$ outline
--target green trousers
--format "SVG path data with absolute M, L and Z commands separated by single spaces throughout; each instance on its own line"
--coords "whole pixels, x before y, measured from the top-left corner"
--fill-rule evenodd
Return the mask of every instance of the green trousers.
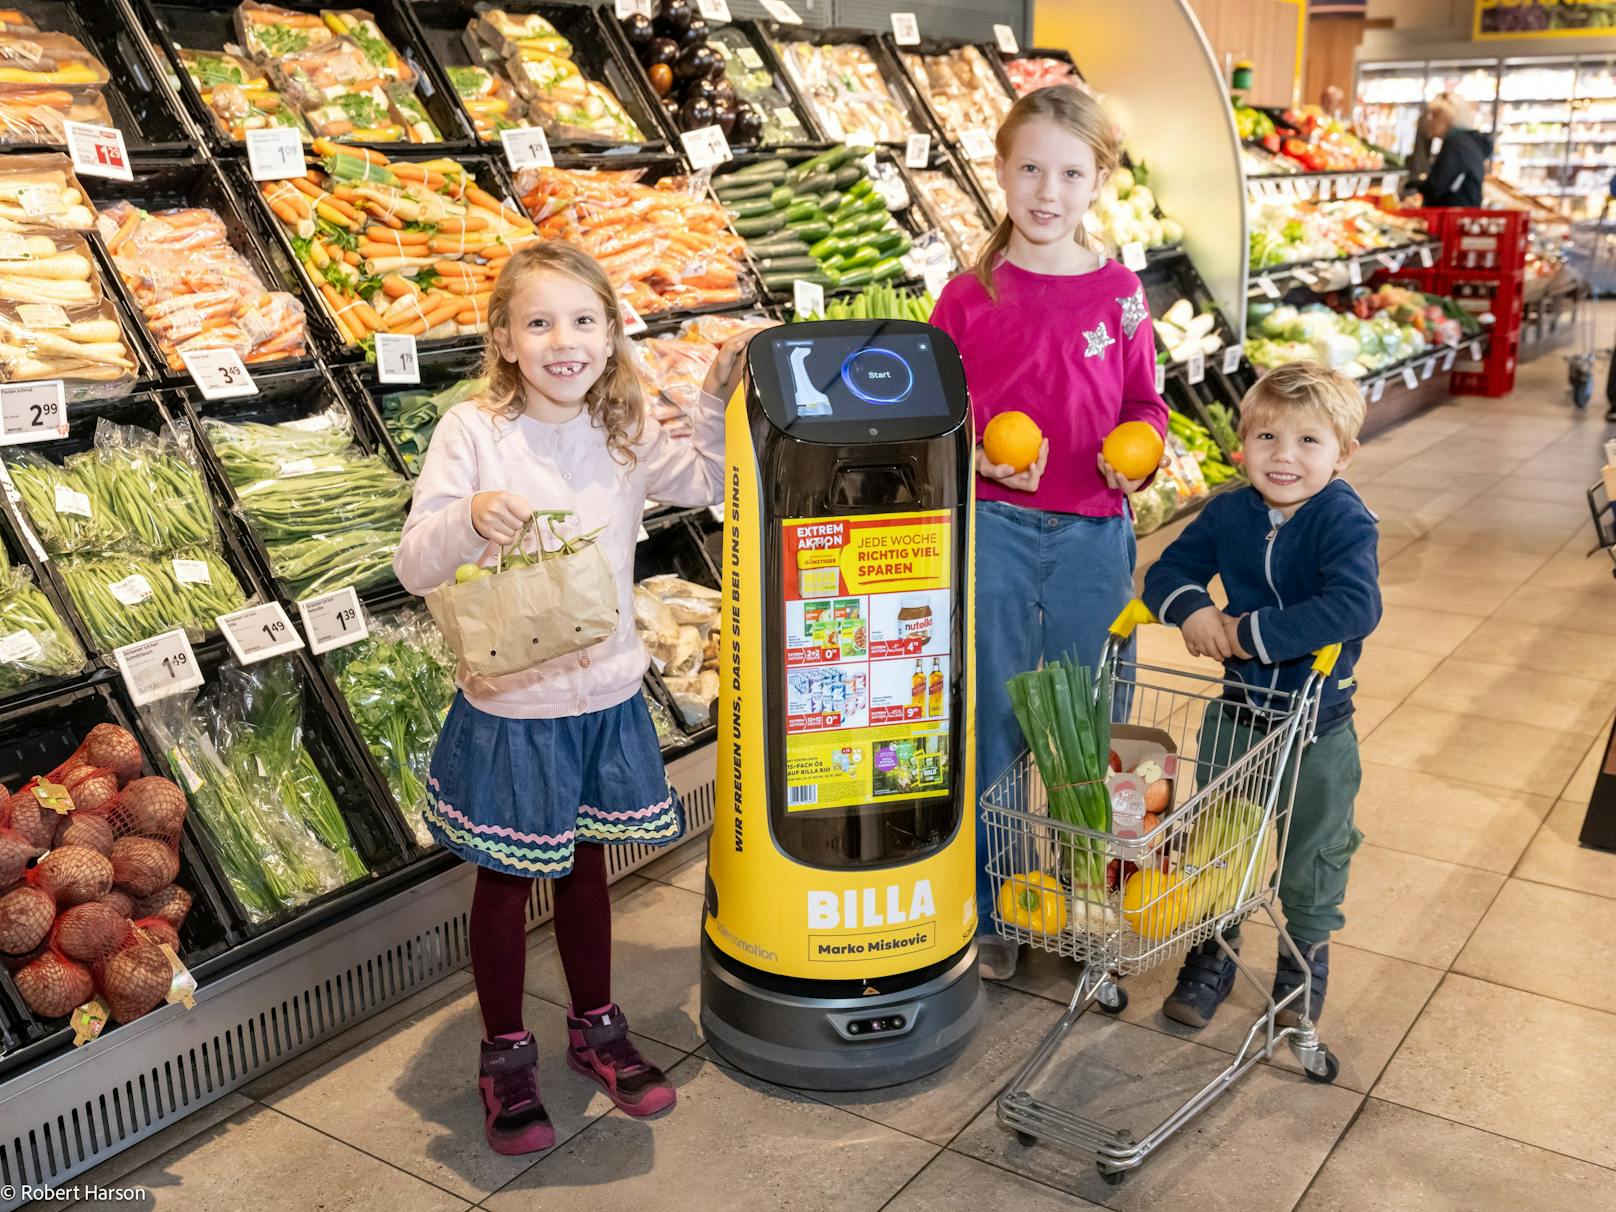
M 1356 731 L 1350 719 L 1302 748 L 1300 758 L 1293 752 L 1281 796 L 1287 795 L 1292 781 L 1295 789 L 1279 886 L 1279 898 L 1290 933 L 1307 943 L 1324 942 L 1346 922 L 1340 909 L 1346 893 L 1351 858 L 1364 839 L 1354 823 L 1354 806 L 1362 775 Z M 1264 733 L 1241 721 L 1241 714 L 1229 704 L 1220 702 L 1206 707 L 1198 750 L 1203 787 L 1260 740 Z

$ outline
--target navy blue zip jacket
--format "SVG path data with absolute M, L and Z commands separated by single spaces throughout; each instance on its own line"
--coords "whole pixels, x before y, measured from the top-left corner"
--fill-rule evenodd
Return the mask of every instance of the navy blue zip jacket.
M 1205 587 L 1214 576 L 1221 576 L 1230 616 L 1244 616 L 1238 632 L 1241 647 L 1256 659 L 1226 661 L 1226 674 L 1250 687 L 1246 696 L 1254 706 L 1267 706 L 1266 690 L 1297 692 L 1308 678 L 1314 650 L 1339 641 L 1343 650 L 1321 694 L 1319 733 L 1341 725 L 1351 716 L 1355 666 L 1364 640 L 1380 621 L 1382 606 L 1378 583 L 1377 525 L 1375 517 L 1348 483 L 1336 478 L 1286 519 L 1249 486 L 1213 499 L 1149 570 L 1144 581 L 1144 601 L 1159 620 L 1177 626 L 1203 607 L 1216 605 Z

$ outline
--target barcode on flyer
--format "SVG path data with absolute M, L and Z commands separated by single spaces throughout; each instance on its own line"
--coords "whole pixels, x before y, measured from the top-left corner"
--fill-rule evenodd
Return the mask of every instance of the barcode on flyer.
M 818 795 L 818 785 L 788 787 L 788 805 L 793 806 L 809 805 L 817 803 Z

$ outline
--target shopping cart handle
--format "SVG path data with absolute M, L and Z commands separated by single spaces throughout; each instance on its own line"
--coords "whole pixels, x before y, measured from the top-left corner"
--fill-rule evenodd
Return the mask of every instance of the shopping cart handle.
M 1314 651 L 1313 671 L 1323 677 L 1327 677 L 1331 674 L 1341 652 L 1342 646 L 1339 642 L 1331 644 Z
M 1126 640 L 1140 624 L 1154 624 L 1157 620 L 1143 601 L 1137 598 L 1130 601 L 1111 625 L 1110 633 L 1119 639 Z M 1342 648 L 1341 643 L 1334 643 L 1314 651 L 1313 671 L 1327 678 L 1333 670 Z

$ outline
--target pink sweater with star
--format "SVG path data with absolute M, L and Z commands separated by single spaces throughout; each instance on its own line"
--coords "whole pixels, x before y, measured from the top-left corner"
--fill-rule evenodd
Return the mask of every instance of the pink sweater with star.
M 978 477 L 977 497 L 1051 511 L 1107 518 L 1123 513 L 1123 494 L 1109 488 L 1096 469 L 1096 457 L 1107 434 L 1122 421 L 1141 420 L 1164 432 L 1169 411 L 1155 389 L 1155 349 L 1152 326 L 1139 278 L 1118 261 L 1107 261 L 1095 270 L 1079 275 L 1044 275 L 1001 262 L 995 272 L 998 300 L 991 300 L 973 274 L 958 275 L 943 289 L 930 322 L 950 335 L 960 350 L 971 399 L 978 442 L 989 420 L 1002 411 L 1019 410 L 1032 417 L 1051 444 L 1047 468 L 1037 493 L 1027 494 Z

